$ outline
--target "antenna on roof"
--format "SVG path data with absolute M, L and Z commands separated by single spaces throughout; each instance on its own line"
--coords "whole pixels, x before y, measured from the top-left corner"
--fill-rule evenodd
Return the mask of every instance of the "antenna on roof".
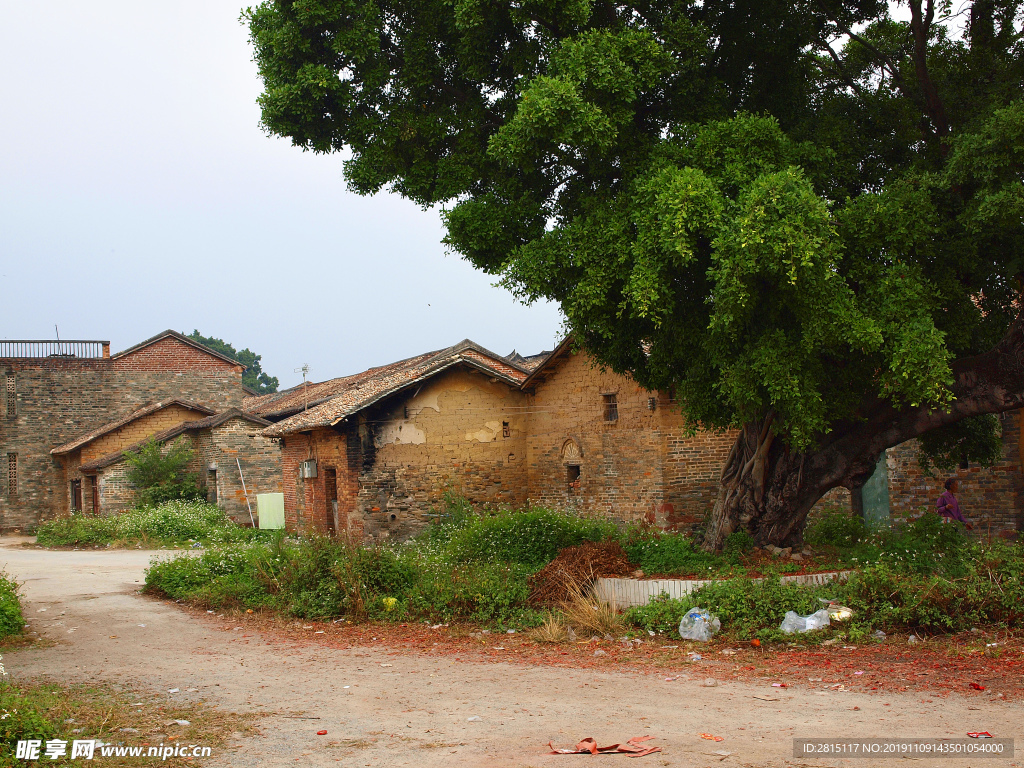
M 58 356 L 60 353 L 60 348 L 59 331 L 58 326 L 59 325 L 55 324 L 55 329 L 57 344 L 57 350 Z
M 303 376 L 304 411 L 308 409 L 307 384 L 307 375 L 310 369 L 309 364 L 305 364 L 299 368 L 293 369 L 293 372 L 297 373 L 301 372 Z

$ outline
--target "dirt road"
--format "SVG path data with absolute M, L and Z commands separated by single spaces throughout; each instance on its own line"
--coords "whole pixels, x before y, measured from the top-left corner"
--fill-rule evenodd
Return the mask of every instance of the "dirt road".
M 648 734 L 665 751 L 642 758 L 639 765 L 683 766 L 896 765 L 896 760 L 793 759 L 793 737 L 963 737 L 966 731 L 982 730 L 1017 739 L 1024 750 L 1024 707 L 1017 701 L 951 697 L 926 704 L 919 693 L 874 695 L 864 693 L 772 688 L 769 684 L 724 681 L 712 688 L 701 684 L 715 673 L 713 666 L 696 665 L 688 677 L 667 682 L 662 672 L 607 672 L 437 658 L 371 645 L 347 650 L 284 640 L 280 634 L 232 626 L 229 619 L 189 613 L 174 605 L 137 594 L 152 553 L 133 551 L 50 552 L 22 547 L 20 539 L 0 539 L 0 565 L 22 583 L 30 626 L 55 644 L 6 653 L 6 669 L 18 678 L 46 677 L 65 681 L 128 684 L 172 697 L 192 697 L 235 712 L 267 712 L 258 737 L 233 740 L 210 764 L 236 767 L 300 765 L 403 766 L 577 766 L 596 757 L 545 755 L 549 740 L 564 748 L 589 735 L 606 744 Z M 918 765 L 1023 766 L 1024 755 L 1015 759 L 917 760 Z M 701 732 L 725 737 L 720 743 L 701 739 Z M 626 756 L 607 756 L 599 760 L 621 764 Z M 285 715 L 306 715 L 320 720 L 299 720 Z

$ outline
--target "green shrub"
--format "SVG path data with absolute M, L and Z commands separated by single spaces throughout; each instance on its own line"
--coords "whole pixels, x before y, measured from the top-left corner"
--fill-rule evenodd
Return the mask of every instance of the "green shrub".
M 841 548 L 849 548 L 865 539 L 868 534 L 867 528 L 861 518 L 842 511 L 833 511 L 826 514 L 806 528 L 804 538 L 807 543 L 813 546 L 829 546 Z
M 22 634 L 25 623 L 19 599 L 19 585 L 5 573 L 0 570 L 0 638 Z
M 344 615 L 361 617 L 364 610 L 371 618 L 390 620 L 421 618 L 436 621 L 468 620 L 491 626 L 529 626 L 539 621 L 539 614 L 527 606 L 528 578 L 536 569 L 519 563 L 487 562 L 452 562 L 441 548 L 363 548 L 322 536 L 312 536 L 214 548 L 197 555 L 155 561 L 146 572 L 146 591 L 212 608 L 274 608 L 305 619 L 328 619 Z
M 736 530 L 726 538 L 723 549 L 723 554 L 728 558 L 734 561 L 738 561 L 739 557 L 749 553 L 753 550 L 755 542 L 752 536 L 745 530 Z
M 128 466 L 127 479 L 135 488 L 135 502 L 141 506 L 153 506 L 174 500 L 197 501 L 205 497 L 204 491 L 199 487 L 196 473 L 187 471 L 188 466 L 195 457 L 186 438 L 182 437 L 165 449 L 164 445 L 151 438 L 135 452 L 127 451 L 124 456 L 125 462 Z
M 538 567 L 552 560 L 562 549 L 588 541 L 598 541 L 615 536 L 618 530 L 613 523 L 584 518 L 571 514 L 539 508 L 520 511 L 503 511 L 474 519 L 452 534 L 447 545 L 451 557 L 459 562 L 500 560 L 506 562 Z
M 435 545 L 446 544 L 454 534 L 475 522 L 479 517 L 474 510 L 469 500 L 451 490 L 446 490 L 442 496 L 442 505 L 439 510 L 435 509 L 436 522 L 428 526 L 423 533 L 416 538 L 429 545 Z
M 641 533 L 633 536 L 625 541 L 623 546 L 631 562 L 637 565 L 647 574 L 690 576 L 706 578 L 716 574 L 724 565 L 722 558 L 706 552 L 690 538 L 681 534 Z
M 44 740 L 60 737 L 57 729 L 38 708 L 35 702 L 22 695 L 16 690 L 5 685 L 0 685 L 0 768 L 26 765 L 26 761 L 15 759 L 17 741 L 29 739 Z

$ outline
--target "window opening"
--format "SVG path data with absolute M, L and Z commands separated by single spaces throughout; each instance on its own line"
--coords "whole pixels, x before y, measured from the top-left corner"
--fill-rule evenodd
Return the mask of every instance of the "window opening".
M 18 458 L 16 453 L 7 453 L 8 465 L 8 482 L 7 487 L 9 496 L 16 496 L 18 491 Z
M 566 472 L 567 486 L 570 493 L 579 491 L 580 485 L 581 467 L 578 465 L 567 465 Z
M 82 483 L 81 479 L 71 480 L 71 507 L 72 511 L 82 511 Z
M 603 395 L 604 407 L 604 420 L 609 422 L 613 421 L 617 421 L 618 417 L 617 404 L 617 396 L 614 394 Z
M 509 422 L 503 420 L 502 424 L 503 438 L 510 438 L 511 434 Z

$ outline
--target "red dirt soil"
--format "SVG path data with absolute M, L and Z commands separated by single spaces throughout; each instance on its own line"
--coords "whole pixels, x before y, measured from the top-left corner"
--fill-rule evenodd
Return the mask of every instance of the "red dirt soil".
M 994 631 L 941 636 L 911 646 L 906 636 L 891 635 L 885 642 L 850 646 L 777 646 L 756 648 L 746 644 L 717 640 L 710 643 L 685 642 L 660 636 L 644 638 L 639 646 L 618 641 L 595 640 L 556 644 L 536 642 L 526 632 L 511 634 L 485 633 L 467 625 L 436 626 L 414 623 L 375 623 L 287 622 L 268 616 L 242 614 L 222 617 L 224 632 L 239 626 L 277 635 L 282 643 L 296 647 L 320 644 L 336 648 L 370 647 L 389 650 L 398 655 L 442 656 L 471 662 L 489 661 L 529 665 L 613 670 L 626 669 L 670 677 L 684 675 L 776 683 L 797 687 L 837 690 L 841 684 L 845 690 L 872 693 L 920 692 L 923 697 L 945 697 L 952 693 L 967 697 L 994 697 L 1010 700 L 1024 699 L 1024 645 L 1021 634 Z M 697 662 L 690 661 L 689 651 L 698 652 L 703 658 Z

